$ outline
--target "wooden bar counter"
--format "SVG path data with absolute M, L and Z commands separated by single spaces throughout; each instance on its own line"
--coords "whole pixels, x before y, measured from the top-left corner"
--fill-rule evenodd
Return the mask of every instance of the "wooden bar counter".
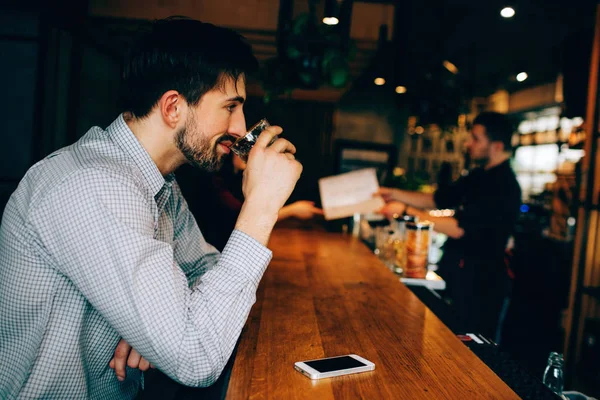
M 273 233 L 270 244 L 274 257 L 263 278 L 257 294 L 257 299 L 242 334 L 227 392 L 227 399 L 419 399 L 456 399 L 465 398 L 518 399 L 517 395 L 477 357 L 409 290 L 357 239 L 342 234 L 292 229 L 278 229 Z M 294 362 L 355 353 L 375 363 L 376 369 L 371 372 L 313 381 L 293 369 Z

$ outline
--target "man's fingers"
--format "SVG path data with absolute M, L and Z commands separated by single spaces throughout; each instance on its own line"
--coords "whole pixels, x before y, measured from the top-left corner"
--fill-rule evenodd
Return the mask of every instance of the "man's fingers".
M 126 341 L 122 339 L 116 347 L 113 360 L 114 360 L 114 367 L 116 376 L 119 381 L 123 381 L 126 376 L 126 370 L 125 366 L 131 349 L 131 347 Z
M 276 151 L 280 153 L 288 153 L 295 154 L 296 152 L 296 148 L 292 143 L 285 139 L 279 138 L 271 145 L 271 148 Z
M 131 368 L 138 368 L 140 364 L 141 356 L 135 349 L 131 349 L 131 351 L 129 355 L 127 365 Z
M 150 367 L 150 363 L 146 359 L 142 357 L 139 363 L 139 369 L 142 371 L 147 371 Z
M 274 137 L 282 133 L 283 129 L 278 126 L 270 126 L 270 127 L 261 132 L 254 146 L 264 148 L 268 147 Z

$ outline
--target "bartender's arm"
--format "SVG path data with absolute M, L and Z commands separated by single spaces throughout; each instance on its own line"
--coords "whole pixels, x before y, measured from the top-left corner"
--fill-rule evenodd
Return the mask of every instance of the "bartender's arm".
M 411 215 L 415 216 L 420 220 L 427 220 L 433 222 L 435 231 L 446 235 L 454 239 L 459 239 L 465 234 L 464 229 L 460 227 L 457 219 L 452 217 L 435 217 L 430 215 L 428 211 L 413 207 L 398 201 L 389 201 L 379 212 L 389 218 L 393 217 L 395 215 L 401 215 L 405 213 Z M 435 208 L 435 203 L 434 206 L 430 208 Z
M 440 233 L 444 234 L 453 239 L 458 239 L 462 237 L 465 233 L 464 229 L 460 227 L 457 219 L 452 217 L 435 217 L 430 215 L 428 211 L 422 210 L 410 206 L 406 207 L 406 214 L 417 216 L 419 220 L 426 220 L 431 221 L 434 225 L 434 230 Z
M 392 188 L 381 187 L 375 195 L 379 195 L 384 199 L 386 203 L 395 202 L 405 203 L 405 205 L 415 207 L 421 209 L 432 209 L 436 207 L 433 194 L 414 191 L 410 191 Z

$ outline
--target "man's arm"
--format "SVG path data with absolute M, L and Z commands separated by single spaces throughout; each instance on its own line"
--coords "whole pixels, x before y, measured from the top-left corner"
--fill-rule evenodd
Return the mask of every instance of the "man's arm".
M 434 225 L 434 230 L 438 232 L 446 235 L 454 239 L 458 239 L 462 237 L 465 233 L 464 229 L 459 226 L 458 220 L 452 217 L 434 217 L 429 214 L 429 212 L 412 207 L 408 206 L 406 210 L 406 214 L 417 216 L 419 220 L 426 220 L 431 221 Z
M 255 298 L 256 289 L 272 253 L 251 237 L 239 231 L 235 232 L 216 265 L 202 276 L 202 280 L 190 289 L 185 275 L 175 260 L 172 246 L 168 243 L 154 239 L 154 214 L 144 195 L 134 185 L 123 179 L 115 178 L 109 182 L 106 172 L 89 170 L 74 176 L 53 191 L 31 217 L 31 223 L 38 227 L 40 249 L 55 268 L 72 282 L 89 302 L 116 331 L 146 359 L 174 379 L 188 386 L 208 386 L 217 379 L 231 354 Z M 106 349 L 107 360 L 115 349 Z
M 273 227 L 277 220 L 279 212 L 291 194 L 302 171 L 302 165 L 295 160 L 296 147 L 285 139 L 278 138 L 271 145 L 271 141 L 283 131 L 280 127 L 272 126 L 263 131 L 250 152 L 246 170 L 244 171 L 242 187 L 245 199 L 236 224 L 236 230 L 244 232 L 266 246 Z
M 278 222 L 290 218 L 296 218 L 300 219 L 305 220 L 311 219 L 318 215 L 323 215 L 323 210 L 315 206 L 313 201 L 301 200 L 288 205 L 282 207 L 278 214 Z
M 410 206 L 422 209 L 432 209 L 436 207 L 433 194 L 414 191 L 410 191 L 392 188 L 381 187 L 377 194 L 381 196 L 387 202 L 395 201 L 403 203 Z
M 243 189 L 246 200 L 243 204 L 239 203 L 241 207 L 235 223 L 235 229 L 223 251 L 234 236 L 244 233 L 266 246 L 271 232 L 285 202 L 291 193 L 302 171 L 302 167 L 295 159 L 294 154 L 296 150 L 293 144 L 284 139 L 277 139 L 271 144 L 271 140 L 282 132 L 281 127 L 273 126 L 263 131 L 250 153 L 247 169 L 244 174 Z M 185 201 L 181 197 L 177 219 L 178 231 L 184 230 L 191 233 L 182 244 L 178 239 L 174 250 L 176 259 L 181 260 L 188 279 L 192 282 L 214 264 L 219 255 L 214 247 L 207 244 L 198 229 L 194 218 L 191 214 Z M 230 220 L 231 214 L 226 214 L 223 223 L 228 224 Z M 195 249 L 200 246 L 199 253 L 190 253 L 189 249 Z M 196 210 L 200 212 L 213 212 L 213 210 Z M 221 189 L 221 193 L 230 193 Z

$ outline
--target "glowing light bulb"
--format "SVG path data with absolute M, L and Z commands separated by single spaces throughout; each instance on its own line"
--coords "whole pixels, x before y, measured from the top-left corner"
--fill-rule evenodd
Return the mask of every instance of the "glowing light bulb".
M 507 18 L 512 18 L 515 14 L 515 10 L 511 7 L 506 7 L 502 9 L 500 13 L 502 17 Z
M 332 25 L 337 25 L 339 22 L 338 18 L 334 17 L 324 17 L 323 19 L 323 23 L 327 25 L 334 26 Z
M 522 82 L 526 80 L 528 78 L 528 74 L 525 72 L 519 72 L 521 73 L 517 74 L 516 78 L 518 82 Z

